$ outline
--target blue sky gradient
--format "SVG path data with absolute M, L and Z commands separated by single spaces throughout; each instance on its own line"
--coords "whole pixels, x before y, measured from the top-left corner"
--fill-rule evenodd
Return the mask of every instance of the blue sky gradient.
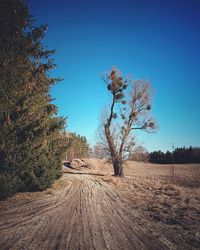
M 68 117 L 67 130 L 86 136 L 90 143 L 94 142 L 95 132 L 98 126 L 100 110 L 104 106 L 109 103 L 110 96 L 101 78 L 101 74 L 107 72 L 114 66 L 118 67 L 124 75 L 130 74 L 135 78 L 147 79 L 151 82 L 155 91 L 153 102 L 153 114 L 159 125 L 159 129 L 156 134 L 137 133 L 138 142 L 142 143 L 149 151 L 158 150 L 171 150 L 172 143 L 175 143 L 175 147 L 186 146 L 200 146 L 200 33 L 200 0 L 194 0 L 131 0 L 109 1 L 101 0 L 56 0 L 29 0 L 28 2 L 37 24 L 48 23 L 49 27 L 44 43 L 51 49 L 57 50 L 54 58 L 58 68 L 52 74 L 65 80 L 52 88 L 52 96 L 56 98 L 55 102 L 59 108 L 59 114 Z

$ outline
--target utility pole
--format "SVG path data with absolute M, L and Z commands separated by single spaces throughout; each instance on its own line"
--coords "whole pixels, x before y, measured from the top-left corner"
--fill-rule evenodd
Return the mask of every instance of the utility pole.
M 172 180 L 174 181 L 175 174 L 174 167 L 174 143 L 172 143 Z

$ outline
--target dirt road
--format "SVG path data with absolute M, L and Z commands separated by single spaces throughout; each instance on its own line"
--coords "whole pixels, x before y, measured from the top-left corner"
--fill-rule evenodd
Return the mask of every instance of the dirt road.
M 170 249 L 170 244 L 165 238 L 159 237 L 153 231 L 149 222 L 134 210 L 126 199 L 121 195 L 111 186 L 96 176 L 80 174 L 64 174 L 63 181 L 69 184 L 64 188 L 55 191 L 29 194 L 20 194 L 6 201 L 0 202 L 0 249 L 14 249 L 12 250 L 23 249 L 47 250 L 56 249 L 111 249 L 115 250 L 122 249 L 124 250 L 129 249 Z

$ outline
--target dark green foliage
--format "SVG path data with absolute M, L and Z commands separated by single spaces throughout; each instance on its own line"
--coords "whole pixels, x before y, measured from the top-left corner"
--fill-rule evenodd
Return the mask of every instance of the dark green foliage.
M 116 102 L 120 101 L 124 98 L 124 94 L 123 92 L 127 87 L 128 86 L 124 81 L 122 77 L 118 77 L 115 71 L 114 70 L 110 73 L 110 77 L 109 78 L 112 82 L 107 85 L 107 89 L 113 94 L 115 101 Z
M 66 138 L 61 134 L 65 126 L 65 119 L 61 117 L 56 117 L 57 107 L 51 103 L 52 100 L 49 94 L 50 87 L 59 80 L 48 76 L 48 72 L 55 67 L 50 57 L 53 53 L 53 51 L 45 49 L 41 42 L 44 36 L 47 26 L 43 25 L 39 27 L 35 27 L 26 4 L 24 0 L 1 0 L 0 3 L 0 66 L 0 150 L 0 198 L 4 198 L 13 194 L 18 191 L 31 191 L 42 190 L 50 185 L 61 173 L 61 160 L 63 155 L 66 150 Z
M 151 109 L 151 105 L 147 105 L 147 110 L 150 110 Z
M 123 114 L 121 114 L 122 119 L 125 120 L 126 118 L 127 117 Z
M 107 88 L 110 92 L 112 89 L 112 84 L 108 84 Z
M 126 105 L 126 100 L 123 100 L 122 103 L 124 105 Z
M 187 148 L 183 147 L 184 148 L 176 148 L 174 152 L 174 163 L 180 164 L 191 163 L 200 163 L 200 148 L 196 147 L 191 147 Z M 149 161 L 155 163 L 168 164 L 172 163 L 172 153 L 168 151 L 165 153 L 164 153 L 160 151 L 155 151 L 149 154 Z
M 126 84 L 124 84 L 123 87 L 123 89 L 126 89 L 128 85 Z
M 124 94 L 122 93 L 117 93 L 115 97 L 117 99 L 115 100 L 120 100 L 124 98 Z
M 72 160 L 76 158 L 84 158 L 89 157 L 90 149 L 90 148 L 87 141 L 86 137 L 78 135 L 75 133 L 70 133 L 68 136 L 68 141 L 67 156 L 67 160 Z

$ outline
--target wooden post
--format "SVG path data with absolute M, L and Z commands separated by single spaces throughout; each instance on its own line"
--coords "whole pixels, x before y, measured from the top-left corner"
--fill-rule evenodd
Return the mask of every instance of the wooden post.
M 172 167 L 171 172 L 172 182 L 174 183 L 175 174 L 174 163 L 174 143 L 172 143 Z

